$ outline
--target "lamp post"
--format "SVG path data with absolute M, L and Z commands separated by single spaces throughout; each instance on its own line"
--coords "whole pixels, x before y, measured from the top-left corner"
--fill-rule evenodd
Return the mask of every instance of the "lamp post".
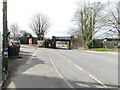
M 7 35 L 8 31 L 7 26 L 7 0 L 3 0 L 3 44 L 2 57 L 2 71 L 6 73 L 8 70 L 8 40 Z

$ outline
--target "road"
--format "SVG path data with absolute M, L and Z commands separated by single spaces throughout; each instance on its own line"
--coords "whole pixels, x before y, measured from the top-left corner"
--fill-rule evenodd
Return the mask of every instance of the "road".
M 18 68 L 16 74 L 13 76 L 11 78 L 7 86 L 7 88 L 116 88 L 118 83 L 118 56 L 117 54 L 103 53 L 98 53 L 86 51 L 69 50 L 59 49 L 41 48 L 37 48 L 29 46 L 22 46 L 21 51 L 22 54 L 26 54 L 24 56 L 30 57 L 28 58 L 18 59 L 18 61 L 22 61 L 21 62 L 26 59 L 28 59 L 25 63 Z

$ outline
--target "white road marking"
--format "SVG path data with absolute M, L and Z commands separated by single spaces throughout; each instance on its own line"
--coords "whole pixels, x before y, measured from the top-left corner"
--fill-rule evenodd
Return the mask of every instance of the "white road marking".
M 75 83 L 81 87 L 89 88 L 89 86 L 87 84 Z M 78 88 L 78 90 L 79 90 L 79 89 Z M 88 88 L 88 90 L 89 90 L 89 89 Z
M 68 85 L 70 88 L 74 88 L 63 76 L 60 72 L 53 60 L 49 55 L 48 53 L 48 55 L 53 65 L 60 76 Z
M 109 51 L 105 52 L 95 51 L 91 51 L 87 50 L 86 52 L 99 54 L 111 54 L 118 55 L 118 53 L 116 52 L 107 52 Z
M 37 52 L 38 52 L 38 48 L 33 55 L 31 57 L 26 64 L 29 65 L 32 60 Z
M 58 54 L 60 55 L 64 58 L 69 62 L 75 64 L 70 60 L 66 58 L 66 57 L 59 53 Z
M 81 68 L 77 65 L 75 65 L 72 61 L 66 58 L 66 57 L 59 53 L 60 55 L 66 59 L 68 60 L 66 61 L 68 61 L 74 64 L 74 66 L 81 70 L 84 70 L 85 72 L 85 70 Z M 88 75 L 95 80 L 106 88 L 108 87 L 105 85 L 100 81 L 90 74 Z
M 81 70 L 84 70 L 82 68 L 77 65 L 74 66 Z
M 16 86 L 14 82 L 12 81 L 9 85 L 9 86 L 6 87 L 8 88 L 16 88 Z
M 95 80 L 106 88 L 108 87 L 105 85 L 100 81 L 90 74 L 88 75 Z
M 73 63 L 72 61 L 68 60 L 67 59 L 68 62 Z
M 81 70 L 84 70 L 82 68 L 77 65 L 76 65 L 70 60 L 66 58 L 66 57 L 59 53 L 60 55 L 66 59 L 67 59 L 67 61 L 73 64 L 74 64 L 74 66 Z
M 103 52 L 91 51 L 87 50 L 86 52 L 95 53 L 99 53 L 97 54 L 103 53 Z

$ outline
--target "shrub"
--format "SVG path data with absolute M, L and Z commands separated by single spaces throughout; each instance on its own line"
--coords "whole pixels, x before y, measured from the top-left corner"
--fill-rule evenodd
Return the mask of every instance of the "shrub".
M 87 44 L 88 48 L 103 48 L 103 42 L 99 39 L 95 39 L 93 40 L 92 40 Z

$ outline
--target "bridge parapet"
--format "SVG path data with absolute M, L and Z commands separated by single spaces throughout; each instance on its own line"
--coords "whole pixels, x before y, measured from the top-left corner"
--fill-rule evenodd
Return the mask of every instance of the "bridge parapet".
M 45 47 L 52 48 L 57 48 L 57 44 L 60 44 L 57 42 L 61 41 L 62 43 L 63 45 L 63 43 L 68 44 L 69 44 L 68 47 L 70 50 L 72 47 L 72 39 L 75 37 L 73 36 L 67 37 L 69 36 L 64 37 L 66 36 L 62 37 L 63 36 L 60 37 L 52 36 L 52 39 L 46 40 L 45 43 Z M 66 46 L 66 45 L 65 44 L 65 46 Z
M 61 40 L 59 41 L 64 41 L 68 40 L 69 41 L 73 38 L 75 38 L 73 36 L 67 37 L 57 37 L 53 36 L 52 39 L 53 40 L 57 40 L 55 41 L 59 40 L 57 41 Z

